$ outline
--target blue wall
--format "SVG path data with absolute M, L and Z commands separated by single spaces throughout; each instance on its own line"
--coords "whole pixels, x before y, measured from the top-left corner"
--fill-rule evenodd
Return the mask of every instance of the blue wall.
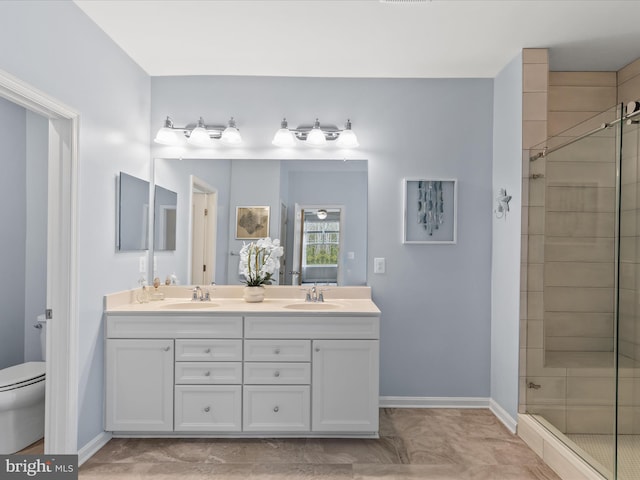
M 139 253 L 115 253 L 115 179 L 117 172 L 122 171 L 144 179 L 149 179 L 149 135 L 150 77 L 108 37 L 71 1 L 1 1 L 0 8 L 0 66 L 3 70 L 75 109 L 80 115 L 78 218 L 78 291 L 77 304 L 79 315 L 79 424 L 78 445 L 83 446 L 103 430 L 103 294 L 136 286 Z
M 493 220 L 492 277 L 491 370 L 491 397 L 511 418 L 514 424 L 517 417 L 518 396 L 519 322 L 520 272 L 522 161 L 522 58 L 521 54 L 515 58 L 499 73 L 494 82 L 494 129 L 493 190 L 496 197 L 500 188 L 504 188 L 513 198 L 506 218 Z
M 200 155 L 204 157 L 278 159 L 285 155 L 289 158 L 339 158 L 349 154 L 330 148 L 320 151 L 308 148 L 298 148 L 284 153 L 270 144 L 282 117 L 286 115 L 290 126 L 312 122 L 317 116 L 322 122 L 340 124 L 350 117 L 362 147 L 354 154 L 369 160 L 368 257 L 368 283 L 372 286 L 374 299 L 383 312 L 381 339 L 381 396 L 488 397 L 490 392 L 490 288 L 491 278 L 493 81 L 489 79 L 366 79 L 196 76 L 192 77 L 152 77 L 151 134 L 160 127 L 166 115 L 170 115 L 177 125 L 189 124 L 202 116 L 210 123 L 224 123 L 233 114 L 245 140 L 242 148 L 217 148 L 204 152 L 191 149 L 151 145 L 154 158 Z M 457 178 L 459 182 L 458 213 L 458 243 L 454 245 L 402 245 L 402 181 L 404 177 L 428 177 Z M 387 274 L 373 275 L 372 257 L 386 257 Z
M 0 178 L 0 190 L 3 201 L 0 210 L 0 263 L 1 267 L 0 288 L 0 369 L 24 362 L 25 284 L 26 224 L 26 110 L 0 97 L 0 167 L 2 171 Z

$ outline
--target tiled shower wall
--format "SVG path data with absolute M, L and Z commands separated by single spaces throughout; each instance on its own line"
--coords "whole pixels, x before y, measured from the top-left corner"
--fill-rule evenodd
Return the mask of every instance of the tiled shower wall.
M 546 185 L 544 215 L 545 228 L 544 271 L 544 330 L 545 352 L 612 352 L 613 348 L 615 199 L 615 136 L 611 129 L 602 136 L 596 135 L 582 140 L 555 152 L 547 158 L 545 177 L 530 182 Z M 605 119 L 598 115 L 616 104 L 616 72 L 549 72 L 548 133 L 554 144 L 568 141 L 616 117 L 613 112 Z M 558 367 L 570 365 L 556 355 Z
M 613 138 L 588 139 L 585 143 L 574 144 L 571 157 L 556 155 L 530 163 L 531 147 L 563 132 L 564 138 L 553 138 L 550 147 L 594 128 L 604 121 L 603 115 L 572 130 L 578 124 L 640 92 L 640 60 L 618 72 L 548 72 L 548 58 L 546 49 L 528 49 L 523 51 L 523 189 L 521 289 L 520 412 L 540 413 L 560 431 L 572 433 L 610 433 L 613 429 L 613 408 L 615 400 L 615 376 L 611 365 L 605 365 L 613 349 L 614 252 L 615 164 L 609 164 Z M 624 433 L 636 432 L 633 399 L 640 391 L 630 379 L 621 381 L 621 421 Z M 634 346 L 640 344 L 640 329 L 635 328 L 635 311 L 627 326 L 633 330 Z M 634 256 L 632 278 L 640 284 L 640 269 L 636 270 Z M 587 225 L 577 238 L 571 225 Z M 602 356 L 595 362 L 583 352 L 599 352 Z M 536 389 L 526 387 L 528 383 L 539 385 Z M 636 293 L 631 300 L 637 306 L 638 298 Z M 531 175 L 542 176 L 531 180 Z

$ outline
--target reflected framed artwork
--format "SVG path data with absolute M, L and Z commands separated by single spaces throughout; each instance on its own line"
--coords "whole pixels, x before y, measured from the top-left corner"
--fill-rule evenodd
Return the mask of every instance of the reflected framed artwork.
M 457 240 L 457 179 L 425 178 L 423 179 L 404 179 L 403 192 L 404 213 L 403 220 L 403 244 L 455 244 Z
M 269 237 L 270 206 L 238 206 L 236 209 L 236 230 L 235 239 L 248 239 L 250 240 Z

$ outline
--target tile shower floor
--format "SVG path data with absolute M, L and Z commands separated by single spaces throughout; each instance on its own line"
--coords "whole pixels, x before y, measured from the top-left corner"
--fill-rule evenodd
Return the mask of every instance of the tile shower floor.
M 485 409 L 381 409 L 379 440 L 326 439 L 113 439 L 81 467 L 79 477 L 84 480 L 113 479 L 127 480 L 174 479 L 200 480 L 214 477 L 218 480 L 235 479 L 251 480 L 262 479 L 285 480 L 300 479 L 363 480 L 367 479 L 508 480 L 559 480 L 558 476 L 520 439 L 509 432 L 491 412 Z
M 566 436 L 580 448 L 589 455 L 603 468 L 608 478 L 611 478 L 611 473 L 613 470 L 613 459 L 614 437 L 610 435 L 569 434 Z M 640 479 L 640 435 L 620 435 L 618 438 L 618 478 L 621 480 L 633 480 Z

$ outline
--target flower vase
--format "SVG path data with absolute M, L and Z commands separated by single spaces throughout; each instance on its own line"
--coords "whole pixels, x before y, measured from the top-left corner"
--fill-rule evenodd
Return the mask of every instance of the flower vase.
M 263 286 L 244 286 L 243 296 L 244 300 L 249 303 L 253 303 L 262 302 L 264 299 L 265 294 L 265 290 Z

